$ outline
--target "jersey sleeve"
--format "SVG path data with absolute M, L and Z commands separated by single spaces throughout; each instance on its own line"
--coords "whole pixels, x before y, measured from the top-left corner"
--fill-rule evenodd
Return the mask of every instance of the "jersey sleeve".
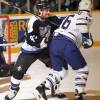
M 38 17 L 37 19 L 34 15 L 29 21 L 27 30 L 26 34 L 27 32 L 26 37 L 26 41 L 29 45 L 39 47 L 40 45 L 39 44 L 41 40 L 40 35 L 39 37 L 38 26 Z
M 80 32 L 81 33 L 88 33 L 90 28 L 91 23 L 91 19 L 88 18 L 90 17 L 85 16 L 87 17 L 83 17 L 81 16 L 77 18 L 77 20 L 76 25 L 78 29 Z
M 50 16 L 48 19 L 49 22 L 53 25 L 58 28 L 62 21 L 62 19 L 57 17 L 58 16 Z
M 27 32 L 29 33 L 33 31 L 33 26 L 35 23 L 37 19 L 37 17 L 33 16 L 32 16 L 29 21 L 28 24 Z

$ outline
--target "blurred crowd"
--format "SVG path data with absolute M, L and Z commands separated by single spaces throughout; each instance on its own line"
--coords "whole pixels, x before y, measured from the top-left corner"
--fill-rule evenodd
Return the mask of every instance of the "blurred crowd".
M 22 9 L 23 10 L 18 9 L 14 9 L 14 8 L 3 3 L 1 5 L 2 13 L 5 14 L 10 14 L 21 13 L 25 13 L 25 10 L 27 10 L 31 12 L 32 13 L 36 11 L 36 6 L 35 8 L 36 5 L 36 1 L 38 0 L 5 0 L 8 2 L 12 5 L 18 6 L 18 7 Z M 69 11 L 73 10 L 77 10 L 78 8 L 78 4 L 80 0 L 49 0 L 49 3 L 51 8 L 51 12 L 64 11 L 69 10 Z
M 1 13 L 4 14 L 11 14 L 22 13 L 26 13 L 26 11 L 28 11 L 32 13 L 34 13 L 36 10 L 36 1 L 38 0 L 4 0 L 10 3 L 10 5 L 14 5 L 20 8 L 18 9 L 14 8 L 11 6 L 6 5 L 8 4 L 2 3 L 1 4 Z M 81 0 L 49 0 L 49 3 L 51 8 L 51 12 L 64 11 L 74 11 L 78 9 L 78 5 L 80 1 Z M 95 9 L 100 9 L 100 0 L 92 0 L 95 1 Z

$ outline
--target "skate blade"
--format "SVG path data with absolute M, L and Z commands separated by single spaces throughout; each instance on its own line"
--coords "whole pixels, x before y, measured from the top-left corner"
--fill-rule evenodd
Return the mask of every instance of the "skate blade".
M 50 100 L 71 100 L 73 99 L 67 98 L 59 98 L 55 97 L 51 97 L 47 99 Z
M 37 90 L 34 90 L 33 93 L 34 97 L 35 95 L 36 100 L 45 100 Z

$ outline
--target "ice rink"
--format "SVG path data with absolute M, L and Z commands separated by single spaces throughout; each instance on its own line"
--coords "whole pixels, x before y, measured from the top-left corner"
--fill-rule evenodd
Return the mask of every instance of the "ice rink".
M 100 47 L 94 47 L 92 48 L 83 50 L 82 48 L 81 50 L 88 63 L 88 66 L 90 70 L 89 78 L 88 83 L 86 89 L 87 95 L 87 99 L 85 100 L 100 100 Z M 52 70 L 50 69 L 45 67 L 43 63 L 41 63 L 38 59 L 34 64 L 33 63 L 29 69 L 28 68 L 27 74 L 22 81 L 20 85 L 20 90 L 18 94 L 15 98 L 14 100 L 34 100 L 36 99 L 32 99 L 34 98 L 33 91 L 35 87 L 36 86 L 45 79 L 46 75 L 48 75 L 48 73 Z M 69 92 L 65 94 L 69 97 L 67 98 L 73 98 L 73 93 L 72 93 L 74 90 L 74 79 L 75 73 L 70 67 L 69 65 L 69 72 L 67 77 L 62 81 L 62 86 L 61 84 L 60 90 L 63 92 Z M 6 78 L 1 78 L 0 81 L 0 100 L 5 100 L 3 99 L 5 95 L 5 93 L 6 95 L 9 89 L 9 87 L 10 77 Z M 12 54 L 12 61 L 15 61 L 17 59 L 18 55 L 19 54 Z M 59 100 L 56 98 L 52 98 L 52 100 Z M 50 94 L 48 90 L 47 94 Z M 51 100 L 50 98 L 49 100 Z

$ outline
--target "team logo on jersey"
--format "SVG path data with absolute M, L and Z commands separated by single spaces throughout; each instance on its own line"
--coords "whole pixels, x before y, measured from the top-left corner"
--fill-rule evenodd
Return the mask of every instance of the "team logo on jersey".
M 21 71 L 22 69 L 21 65 L 20 67 L 19 65 L 17 68 L 18 71 Z
M 39 32 L 41 37 L 43 37 L 47 36 L 47 33 L 49 37 L 50 36 L 51 28 L 52 27 L 48 25 L 48 26 L 43 27 L 39 27 Z

